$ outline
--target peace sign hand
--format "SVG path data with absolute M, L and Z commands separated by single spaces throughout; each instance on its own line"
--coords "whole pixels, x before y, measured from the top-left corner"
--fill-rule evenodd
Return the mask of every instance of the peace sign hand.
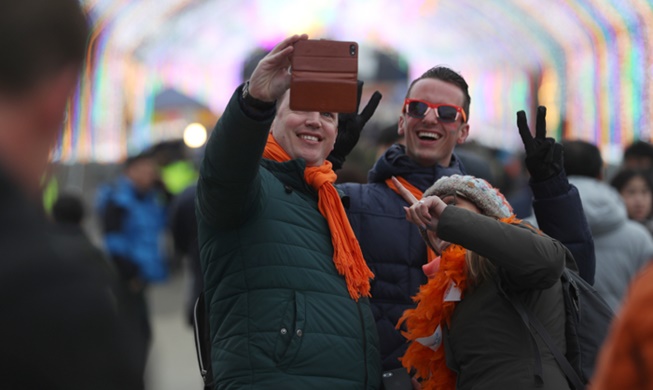
M 563 150 L 562 145 L 550 137 L 546 138 L 546 107 L 540 105 L 537 110 L 536 127 L 535 137 L 532 136 L 528 126 L 526 116 L 523 110 L 517 112 L 517 124 L 521 138 L 524 144 L 526 155 L 525 163 L 533 181 L 538 182 L 544 181 L 560 173 L 563 168 Z
M 328 160 L 333 164 L 333 170 L 337 170 L 341 168 L 346 158 L 356 145 L 360 137 L 361 132 L 366 124 L 372 116 L 380 102 L 382 95 L 379 91 L 375 91 L 365 107 L 359 115 L 358 111 L 362 94 L 363 82 L 359 80 L 357 87 L 357 108 L 355 113 L 339 113 L 338 118 L 338 132 L 334 148 L 329 155 Z

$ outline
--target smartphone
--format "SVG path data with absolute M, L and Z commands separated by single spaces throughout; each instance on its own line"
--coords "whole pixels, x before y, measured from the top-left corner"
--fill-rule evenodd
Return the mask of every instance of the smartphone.
M 291 61 L 291 77 L 289 106 L 291 110 L 302 111 L 334 112 L 341 113 L 352 113 L 357 111 L 358 48 L 358 44 L 354 42 L 326 40 L 301 40 L 295 43 Z
M 393 370 L 387 371 L 382 374 L 382 385 L 383 390 L 412 390 L 413 388 L 411 378 L 405 368 L 399 368 Z

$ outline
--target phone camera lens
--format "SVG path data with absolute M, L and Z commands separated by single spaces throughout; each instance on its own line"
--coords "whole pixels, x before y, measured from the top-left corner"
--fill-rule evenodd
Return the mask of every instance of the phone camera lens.
M 350 44 L 350 55 L 353 56 L 356 54 L 356 45 L 352 44 L 351 46 Z

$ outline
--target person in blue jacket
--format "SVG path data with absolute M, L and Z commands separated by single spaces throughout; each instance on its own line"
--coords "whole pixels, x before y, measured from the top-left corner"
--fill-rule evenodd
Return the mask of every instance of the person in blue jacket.
M 133 328 L 139 336 L 144 352 L 149 349 L 151 338 L 151 328 L 145 292 L 148 284 L 165 281 L 168 275 L 163 242 L 166 223 L 165 195 L 159 189 L 157 185 L 158 174 L 156 164 L 148 154 L 140 154 L 126 159 L 123 173 L 114 182 L 103 185 L 98 190 L 96 204 L 100 217 L 105 249 L 119 276 L 123 289 L 127 315 L 133 324 Z
M 435 255 L 429 254 L 417 228 L 406 222 L 403 207 L 407 205 L 390 180 L 394 176 L 419 199 L 424 191 L 442 176 L 466 173 L 462 163 L 453 152 L 455 145 L 465 142 L 470 131 L 469 118 L 470 97 L 467 83 L 461 75 L 448 68 L 440 66 L 428 70 L 410 84 L 398 123 L 398 133 L 405 137 L 405 145 L 393 144 L 370 170 L 367 184 L 345 183 L 338 186 L 348 197 L 347 215 L 361 246 L 365 258 L 375 277 L 372 283 L 371 301 L 379 335 L 383 369 L 387 371 L 401 367 L 399 359 L 404 353 L 407 346 L 405 339 L 395 327 L 404 310 L 414 306 L 412 298 L 426 281 L 421 267 Z M 546 109 L 540 106 L 537 113 L 536 135 L 532 137 L 523 110 L 517 114 L 519 130 L 526 148 L 526 164 L 531 176 L 530 185 L 534 195 L 533 205 L 539 225 L 544 232 L 564 243 L 575 257 L 582 277 L 593 284 L 594 266 L 594 250 L 593 243 L 577 190 L 569 184 L 563 170 L 561 146 L 552 138 L 547 138 L 545 122 Z M 344 163 L 346 155 L 353 150 L 363 125 L 339 132 L 335 147 L 329 158 L 336 169 Z

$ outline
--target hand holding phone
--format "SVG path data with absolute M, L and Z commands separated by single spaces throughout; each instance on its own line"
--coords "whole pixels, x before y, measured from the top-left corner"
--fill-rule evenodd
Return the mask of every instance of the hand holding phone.
M 294 49 L 294 44 L 308 39 L 307 34 L 301 35 L 294 35 L 285 39 L 274 47 L 264 58 L 259 61 L 249 80 L 249 84 L 248 93 L 254 98 L 266 102 L 272 102 L 277 100 L 288 90 L 290 83 L 290 75 L 288 71 L 290 64 L 290 58 Z
M 358 46 L 356 42 L 352 42 L 325 40 L 300 40 L 295 43 L 291 59 L 291 74 L 289 106 L 291 110 L 346 113 L 357 112 Z

